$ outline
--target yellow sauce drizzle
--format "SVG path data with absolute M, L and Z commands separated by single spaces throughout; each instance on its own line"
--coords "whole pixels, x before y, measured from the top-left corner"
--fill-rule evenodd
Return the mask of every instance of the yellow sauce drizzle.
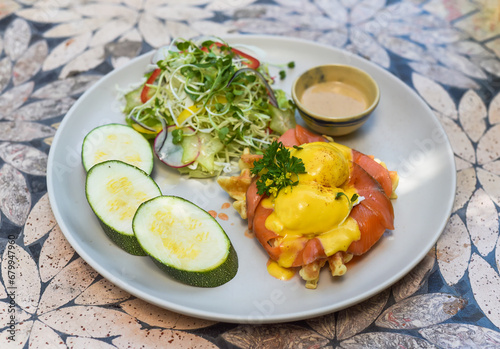
M 270 259 L 269 260 L 267 264 L 267 270 L 269 274 L 277 279 L 284 281 L 289 280 L 294 276 L 296 272 L 295 268 L 284 268 L 280 266 L 277 262 Z

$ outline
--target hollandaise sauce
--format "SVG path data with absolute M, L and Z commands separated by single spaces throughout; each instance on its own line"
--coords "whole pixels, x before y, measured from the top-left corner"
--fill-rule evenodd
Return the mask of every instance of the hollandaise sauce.
M 302 104 L 309 110 L 322 116 L 335 118 L 355 115 L 360 113 L 367 109 L 368 105 L 366 98 L 360 90 L 349 84 L 337 81 L 329 81 L 316 84 L 306 89 L 303 94 L 301 100 Z
M 270 275 L 280 280 L 284 281 L 289 280 L 294 276 L 296 272 L 295 268 L 285 268 L 279 265 L 278 262 L 277 262 L 270 259 L 269 260 L 267 264 L 267 270 Z

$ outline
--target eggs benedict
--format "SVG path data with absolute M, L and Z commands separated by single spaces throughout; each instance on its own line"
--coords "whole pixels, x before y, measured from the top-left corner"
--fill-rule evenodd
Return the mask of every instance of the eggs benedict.
M 347 147 L 325 139 L 298 126 L 291 131 L 286 133 L 278 140 L 287 148 L 286 156 L 278 152 L 273 155 L 279 166 L 275 170 L 267 152 L 262 159 L 253 162 L 252 172 L 255 176 L 249 184 L 245 194 L 245 205 L 238 204 L 237 207 L 243 207 L 250 227 L 269 256 L 268 270 L 270 274 L 280 279 L 288 279 L 294 274 L 290 271 L 300 269 L 299 274 L 306 282 L 306 287 L 313 289 L 317 287 L 320 269 L 328 262 L 333 276 L 341 276 L 347 271 L 346 264 L 356 255 L 364 254 L 377 242 L 386 229 L 393 229 L 394 213 L 390 199 L 397 184 L 397 174 L 388 170 L 371 158 Z M 294 168 L 291 164 L 302 163 L 304 171 L 286 172 L 287 168 Z M 275 186 L 280 178 L 289 178 L 288 185 Z

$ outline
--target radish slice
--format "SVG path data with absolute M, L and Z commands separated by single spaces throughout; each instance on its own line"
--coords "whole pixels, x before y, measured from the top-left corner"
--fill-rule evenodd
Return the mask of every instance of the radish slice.
M 184 136 L 183 141 L 179 144 L 174 144 L 172 132 L 177 128 L 174 124 L 161 131 L 156 137 L 154 143 L 154 151 L 159 160 L 171 167 L 178 168 L 189 166 L 198 158 L 200 145 L 199 139 L 194 130 L 188 127 L 183 127 L 182 129 Z M 185 156 L 184 147 L 189 147 L 189 157 Z M 190 148 L 196 148 L 194 151 Z
M 156 65 L 158 61 L 165 59 L 168 54 L 168 51 L 170 47 L 167 45 L 168 46 L 163 46 L 157 49 L 151 58 L 151 64 Z

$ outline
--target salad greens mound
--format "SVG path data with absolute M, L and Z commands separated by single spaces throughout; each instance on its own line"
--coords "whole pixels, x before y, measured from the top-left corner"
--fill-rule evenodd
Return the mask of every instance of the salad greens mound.
M 200 154 L 192 161 L 174 166 L 191 177 L 209 177 L 218 175 L 223 171 L 229 173 L 245 149 L 249 147 L 252 152 L 262 152 L 286 130 L 295 126 L 295 107 L 282 90 L 274 90 L 269 86 L 274 82 L 269 73 L 268 65 L 220 40 L 210 40 L 199 42 L 181 39 L 176 39 L 170 46 L 159 49 L 153 57 L 153 70 L 145 75 L 147 81 L 138 88 L 125 94 L 126 105 L 124 111 L 128 123 L 138 131 L 150 139 L 168 128 L 167 138 L 172 137 L 169 141 L 173 146 L 182 147 L 185 154 Z M 198 142 L 186 141 L 185 137 L 197 137 Z M 186 149 L 198 146 L 198 149 Z

